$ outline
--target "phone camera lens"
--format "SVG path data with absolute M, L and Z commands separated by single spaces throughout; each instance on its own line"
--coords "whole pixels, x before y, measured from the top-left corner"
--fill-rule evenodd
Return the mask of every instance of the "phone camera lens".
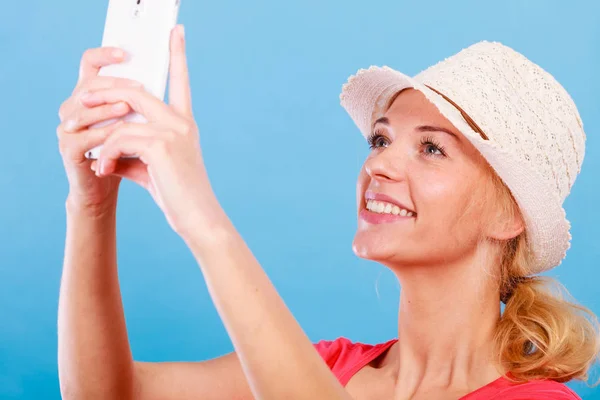
M 137 18 L 140 17 L 143 12 L 144 12 L 145 4 L 146 3 L 142 4 L 142 0 L 136 0 L 136 3 L 134 7 L 133 6 L 132 14 L 133 18 Z

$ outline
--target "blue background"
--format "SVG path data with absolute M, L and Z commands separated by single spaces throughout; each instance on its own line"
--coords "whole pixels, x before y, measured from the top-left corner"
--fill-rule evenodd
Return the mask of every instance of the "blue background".
M 386 0 L 221 1 L 215 2 L 183 0 L 180 21 L 186 25 L 195 114 L 200 127 L 207 167 L 219 199 L 312 340 L 342 336 L 365 342 L 381 342 L 396 335 L 398 287 L 392 274 L 379 265 L 355 258 L 350 248 L 355 229 L 355 179 L 368 148 L 337 100 L 341 86 L 358 68 L 386 64 L 413 74 L 481 39 L 501 41 L 526 55 L 556 76 L 577 102 L 588 134 L 585 166 L 565 206 L 573 227 L 574 242 L 566 261 L 553 272 L 579 301 L 599 314 L 600 214 L 598 210 L 600 159 L 600 116 L 598 107 L 600 51 L 600 3 L 596 1 L 412 1 Z M 107 1 L 4 1 L 0 15 L 0 111 L 3 135 L 0 174 L 0 399 L 59 399 L 57 371 L 57 304 L 65 231 L 64 203 L 68 188 L 58 151 L 55 132 L 59 104 L 68 96 L 76 79 L 80 55 L 86 48 L 100 45 Z M 233 349 L 211 301 L 197 265 L 179 237 L 172 232 L 150 196 L 132 183 L 123 184 L 118 221 L 120 275 L 132 348 L 136 359 L 152 361 L 173 360 L 204 360 Z M 598 391 L 578 383 L 570 384 L 584 399 L 600 398 Z

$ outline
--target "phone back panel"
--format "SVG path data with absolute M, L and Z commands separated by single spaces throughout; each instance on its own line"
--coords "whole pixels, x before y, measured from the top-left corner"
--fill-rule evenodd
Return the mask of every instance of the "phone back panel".
M 128 54 L 128 59 L 122 63 L 101 68 L 99 75 L 120 77 L 135 80 L 143 84 L 146 90 L 158 98 L 164 99 L 169 66 L 169 48 L 170 34 L 177 22 L 179 6 L 179 0 L 110 0 L 108 8 L 102 43 L 102 46 L 114 46 L 124 49 Z
M 127 59 L 123 62 L 102 67 L 99 72 L 99 76 L 110 76 L 130 79 L 142 83 L 147 91 L 161 100 L 164 100 L 170 60 L 170 35 L 177 22 L 180 0 L 109 0 L 107 13 L 102 42 L 103 47 L 118 47 L 127 52 Z M 125 122 L 143 123 L 147 120 L 140 113 L 132 112 L 121 118 Z M 101 152 L 102 144 L 86 152 L 85 157 L 96 160 Z M 93 128 L 105 126 L 114 122 L 114 118 L 92 125 Z

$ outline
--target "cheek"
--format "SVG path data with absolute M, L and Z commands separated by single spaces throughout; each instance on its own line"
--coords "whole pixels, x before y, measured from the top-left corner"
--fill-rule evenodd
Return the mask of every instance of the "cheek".
M 363 166 L 360 171 L 357 181 L 356 194 L 357 207 L 360 207 L 363 197 L 369 183 L 369 177 L 365 170 L 364 166 Z
M 453 204 L 456 200 L 458 189 L 463 185 L 449 171 L 441 168 L 433 170 L 418 169 L 416 167 L 410 175 L 410 183 L 411 193 L 418 207 L 424 211 L 441 210 L 448 209 L 447 205 Z
M 476 211 L 477 207 L 473 207 L 473 201 L 477 196 L 477 187 L 473 184 L 475 177 L 446 169 L 439 168 L 434 170 L 421 170 L 412 174 L 411 185 L 411 193 L 420 213 L 427 220 L 435 220 L 438 225 L 446 225 L 447 229 L 452 230 L 454 225 L 462 225 L 465 223 L 458 224 L 466 215 Z

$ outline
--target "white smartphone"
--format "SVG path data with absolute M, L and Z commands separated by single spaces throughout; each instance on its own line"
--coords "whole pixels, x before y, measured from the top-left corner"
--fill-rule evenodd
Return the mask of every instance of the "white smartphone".
M 99 75 L 131 79 L 140 82 L 148 92 L 160 99 L 164 100 L 170 61 L 170 37 L 172 29 L 176 26 L 179 12 L 180 0 L 109 0 L 107 13 L 102 42 L 103 47 L 108 46 L 121 48 L 128 54 L 124 62 L 103 67 L 99 70 Z M 140 114 L 133 112 L 119 119 L 129 122 L 146 123 L 146 119 Z M 86 159 L 97 159 L 102 145 L 86 151 Z M 112 119 L 95 124 L 91 127 L 99 127 L 104 126 L 117 121 Z

